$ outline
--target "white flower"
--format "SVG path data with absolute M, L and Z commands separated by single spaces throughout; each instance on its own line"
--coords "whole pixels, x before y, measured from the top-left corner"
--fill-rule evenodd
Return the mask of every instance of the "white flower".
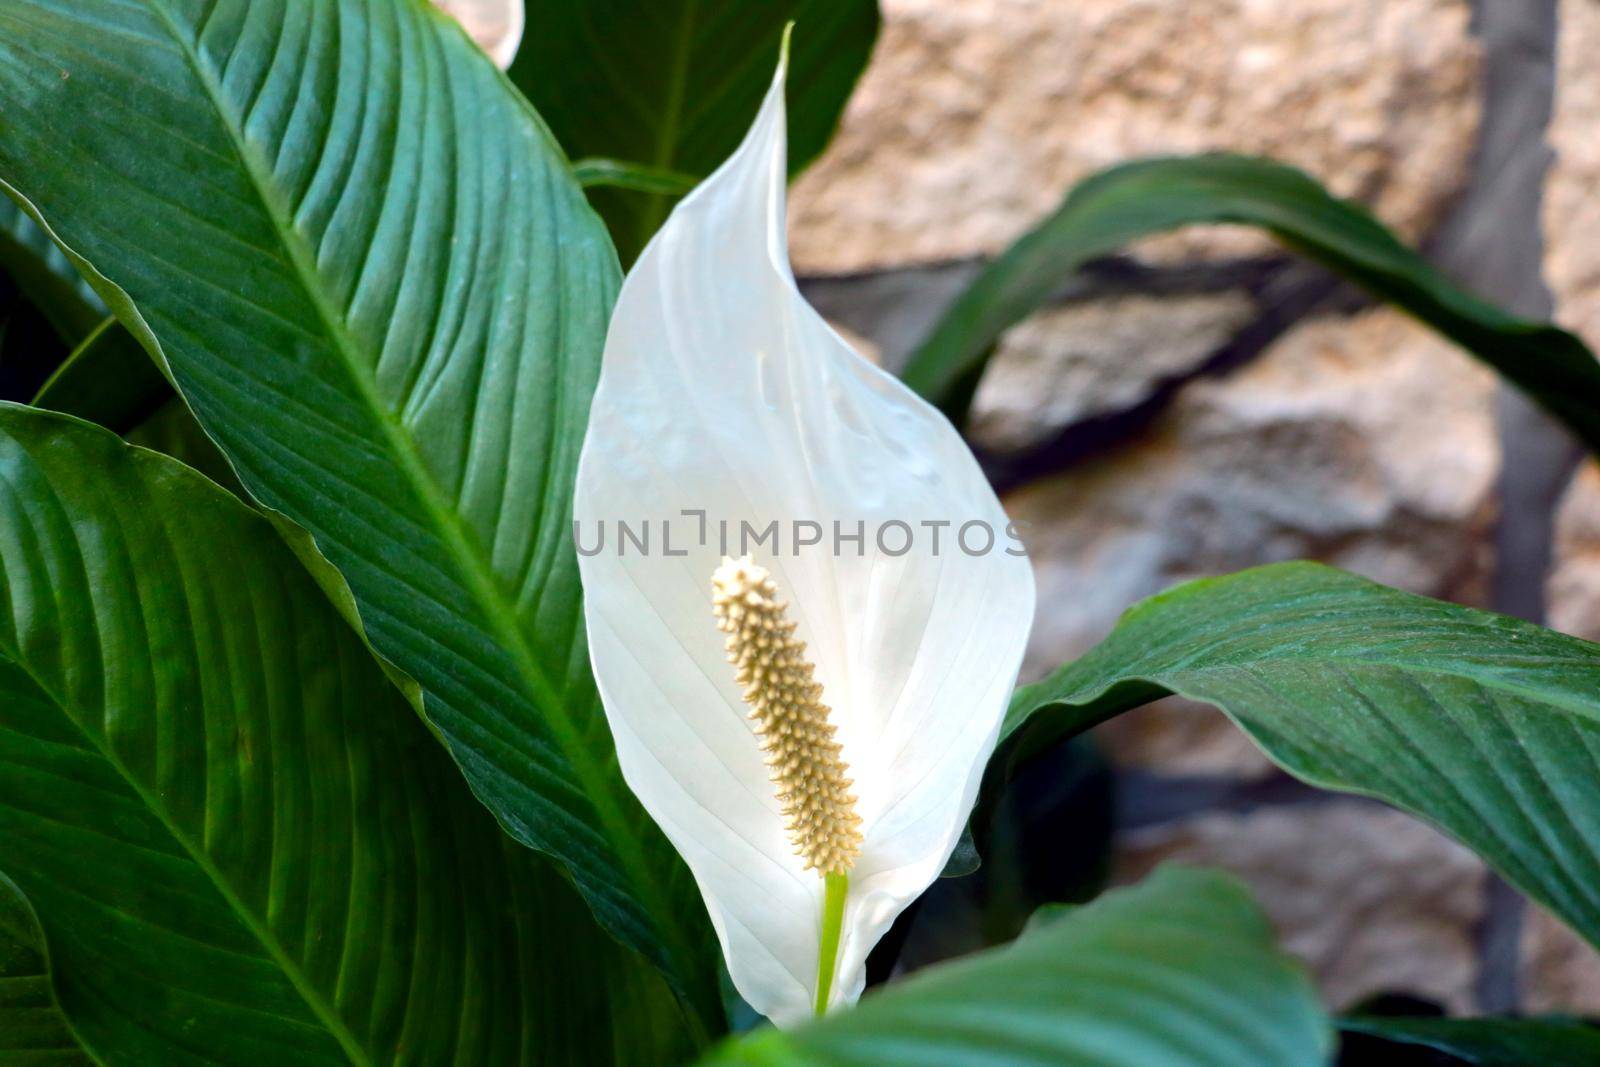
M 676 209 L 626 278 L 614 312 L 578 472 L 575 519 L 593 665 L 625 779 L 689 864 L 707 904 L 736 988 L 755 1009 L 785 1025 L 812 1014 L 822 985 L 827 1006 L 853 1002 L 864 988 L 866 955 L 897 915 L 939 875 L 967 818 L 1022 656 L 1035 600 L 1030 567 L 975 459 L 945 417 L 849 348 L 800 296 L 788 263 L 785 227 L 784 62 L 740 149 Z M 830 967 L 824 925 L 837 931 L 837 960 Z M 843 911 L 825 925 L 825 904 Z
M 437 5 L 460 22 L 469 35 L 491 58 L 502 70 L 509 67 L 517 51 L 524 29 L 524 0 L 435 0 Z

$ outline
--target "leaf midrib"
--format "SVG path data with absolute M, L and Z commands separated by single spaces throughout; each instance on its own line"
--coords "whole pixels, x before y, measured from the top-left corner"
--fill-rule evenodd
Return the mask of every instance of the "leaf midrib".
M 0 648 L 5 659 L 25 675 L 110 767 L 207 877 L 232 912 L 261 945 L 310 1009 L 355 1065 L 374 1067 L 374 1062 L 331 1004 L 267 927 L 255 915 L 233 888 L 225 875 L 176 823 L 101 737 L 89 729 L 71 712 L 69 702 L 36 674 L 24 660 L 19 649 L 6 644 Z
M 458 564 L 464 583 L 510 656 L 535 705 L 545 712 L 544 721 L 551 727 L 566 762 L 580 780 L 583 792 L 607 831 L 605 840 L 633 885 L 655 886 L 650 869 L 612 796 L 612 790 L 587 759 L 572 757 L 584 753 L 579 734 L 543 671 L 537 666 L 513 609 L 505 602 L 490 569 L 452 511 L 442 500 L 436 485 L 390 411 L 380 402 L 354 354 L 354 345 L 322 291 L 312 255 L 276 203 L 270 179 L 258 170 L 234 118 L 197 51 L 184 36 L 161 0 L 144 0 L 168 31 L 207 95 L 251 185 L 352 384 L 374 417 L 401 469 Z M 657 893 L 629 894 L 651 918 L 657 934 L 673 943 L 674 955 L 681 958 L 687 949 L 673 924 L 661 924 L 655 909 L 643 902 L 657 900 Z M 567 857 L 549 853 L 571 875 L 574 866 Z

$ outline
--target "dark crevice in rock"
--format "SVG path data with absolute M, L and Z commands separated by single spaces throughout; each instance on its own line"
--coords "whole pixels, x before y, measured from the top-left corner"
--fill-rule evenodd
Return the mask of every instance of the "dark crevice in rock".
M 1504 1014 L 1517 1012 L 1521 1005 L 1519 985 L 1519 956 L 1521 935 L 1527 912 L 1527 902 L 1519 892 L 1497 874 L 1490 872 L 1485 882 L 1484 916 L 1474 934 L 1479 967 L 1474 986 L 1474 994 L 1480 1011 L 1489 1014 Z
M 1191 372 L 1153 383 L 1149 394 L 1136 405 L 1064 427 L 1053 439 L 1024 453 L 1003 455 L 979 453 L 979 459 L 997 490 L 1003 492 L 1039 478 L 1057 473 L 1112 450 L 1146 428 L 1164 412 L 1187 384 L 1197 379 L 1225 374 L 1248 364 L 1297 323 L 1315 313 L 1347 313 L 1363 306 L 1358 294 L 1318 267 L 1288 262 L 1247 290 L 1262 310 L 1258 317 Z
M 1257 318 L 1189 373 L 1154 382 L 1148 395 L 1134 405 L 1065 426 L 1054 438 L 1025 452 L 1001 455 L 979 452 L 980 461 L 1000 492 L 1113 450 L 1155 420 L 1190 381 L 1227 373 L 1249 363 L 1302 319 L 1314 314 L 1349 314 L 1371 305 L 1370 299 L 1316 265 L 1276 255 L 1165 265 L 1148 264 L 1124 255 L 1094 260 L 1065 280 L 1045 307 L 1057 307 L 1120 296 L 1198 295 L 1242 290 L 1261 310 Z M 940 316 L 981 271 L 981 261 L 964 261 L 869 274 L 806 278 L 800 282 L 803 293 L 823 315 L 878 344 L 884 366 L 897 372 Z
M 803 295 L 824 317 L 878 344 L 884 367 L 898 374 L 911 353 L 950 305 L 967 288 L 983 268 L 983 262 L 974 258 L 944 263 L 854 275 L 800 278 L 798 283 Z
M 1171 776 L 1139 770 L 1119 770 L 1116 782 L 1116 824 L 1118 831 L 1129 831 L 1183 821 L 1198 815 L 1221 812 L 1243 814 L 1263 808 L 1339 802 L 1380 805 L 1378 801 L 1316 789 L 1280 772 L 1262 779 L 1243 780 L 1225 776 Z
M 1555 0 L 1475 0 L 1474 27 L 1485 49 L 1485 109 L 1468 186 L 1432 247 L 1436 259 L 1456 280 L 1514 312 L 1538 320 L 1549 317 L 1553 304 L 1542 279 L 1543 245 L 1540 213 L 1545 173 L 1553 157 L 1546 138 L 1553 103 L 1557 20 Z M 1544 580 L 1550 564 L 1555 510 L 1579 454 L 1568 434 L 1522 396 L 1504 387 L 1498 411 L 1503 462 L 1499 490 L 1501 509 L 1495 536 L 1496 561 L 1492 605 L 1498 610 L 1538 621 L 1545 619 Z
M 884 367 L 898 373 L 943 314 L 980 273 L 986 262 L 978 258 L 861 274 L 814 276 L 798 279 L 803 295 L 824 317 L 863 336 L 879 346 Z M 1044 306 L 1049 307 L 1122 295 L 1196 295 L 1236 290 L 1259 291 L 1281 273 L 1290 260 L 1282 256 L 1260 256 L 1171 265 L 1150 265 L 1125 256 L 1111 256 L 1093 261 L 1062 281 Z

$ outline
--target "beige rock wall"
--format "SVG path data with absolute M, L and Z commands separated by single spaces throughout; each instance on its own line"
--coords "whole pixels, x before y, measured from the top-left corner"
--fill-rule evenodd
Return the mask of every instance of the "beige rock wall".
M 1392 310 L 1295 297 L 1319 291 L 1278 266 L 1279 251 L 1253 233 L 1206 229 L 1140 246 L 1140 270 L 1117 272 L 1009 331 L 977 392 L 969 437 L 1015 485 L 1005 504 L 1028 528 L 1041 597 L 1025 673 L 1033 676 L 1092 647 L 1131 603 L 1186 578 L 1291 558 L 1316 558 L 1422 594 L 1489 605 L 1503 456 L 1494 376 L 1425 329 Z M 1413 242 L 1442 234 L 1470 184 L 1496 180 L 1476 150 L 1489 91 L 1484 64 L 1541 37 L 1475 39 L 1470 0 L 881 0 L 886 21 L 878 50 L 832 148 L 791 192 L 792 249 L 799 272 L 861 287 L 862 303 L 903 333 L 904 298 L 890 315 L 873 281 L 922 265 L 994 254 L 1051 210 L 1071 183 L 1104 166 L 1152 154 L 1231 150 L 1271 155 L 1306 168 L 1340 194 L 1361 200 Z M 1600 957 L 1541 912 L 1507 909 L 1479 860 L 1423 825 L 1373 804 L 1297 793 L 1219 713 L 1167 700 L 1114 721 L 1097 734 L 1129 781 L 1197 795 L 1274 798 L 1236 808 L 1169 809 L 1121 835 L 1116 877 L 1131 880 L 1166 858 L 1219 865 L 1243 875 L 1336 1007 L 1382 989 L 1410 989 L 1459 1010 L 1600 1010 Z M 1563 321 L 1600 340 L 1600 0 L 1561 0 L 1560 86 L 1550 136 L 1558 155 L 1544 199 L 1548 275 Z M 1549 598 L 1552 623 L 1600 639 L 1600 467 L 1576 483 L 1564 508 Z M 893 359 L 913 338 L 875 334 L 871 314 L 840 316 Z M 1519 973 L 1490 973 L 1486 942 L 1518 937 Z M 1527 125 L 1498 132 L 1536 155 L 1543 130 Z M 1473 232 L 1493 232 L 1498 219 L 1474 217 Z
M 1590 1016 L 1600 1015 L 1600 960 L 1594 949 L 1544 909 L 1535 907 L 1529 913 L 1518 944 L 1522 963 L 1523 1003 L 1528 1013 L 1563 1013 Z
M 991 360 L 975 397 L 967 429 L 974 444 L 994 452 L 1016 452 L 1039 446 L 1068 425 L 1131 408 L 1146 398 L 1158 382 L 1192 373 L 1228 342 L 1259 313 L 1255 303 L 1238 290 L 1177 296 L 1127 295 L 1045 310 L 1007 332 Z
M 1445 342 L 1394 311 L 1377 309 L 1352 316 L 1319 317 L 1296 327 L 1239 372 L 1190 384 L 1149 432 L 1099 459 L 1035 482 L 1007 495 L 1008 512 L 1024 526 L 1039 585 L 1039 606 L 1027 670 L 1039 673 L 1080 654 L 1105 635 L 1126 606 L 1181 580 L 1292 558 L 1319 559 L 1413 591 L 1458 599 L 1481 600 L 1488 575 L 1487 533 L 1494 514 L 1494 485 L 1500 463 L 1494 424 L 1492 375 Z
M 1548 139 L 1556 155 L 1546 181 L 1544 214 L 1547 249 L 1547 278 L 1555 298 L 1557 319 L 1584 337 L 1591 347 L 1600 347 L 1600 64 L 1600 0 L 1562 0 L 1555 103 Z M 1551 625 L 1591 640 L 1600 640 L 1600 471 L 1592 460 L 1580 466 L 1558 514 L 1554 565 L 1547 589 Z
M 1593 346 L 1600 344 L 1600 135 L 1600 64 L 1600 0 L 1561 0 L 1555 104 L 1547 140 L 1556 154 L 1547 178 L 1544 201 L 1545 236 L 1547 244 L 1546 277 L 1556 299 L 1557 320 L 1580 333 Z
M 1459 0 L 882 0 L 884 26 L 875 57 L 844 117 L 839 137 L 791 194 L 796 269 L 811 273 L 856 271 L 996 252 L 1056 204 L 1069 185 L 1101 167 L 1143 156 L 1222 149 L 1272 155 L 1309 169 L 1343 195 L 1360 197 L 1408 234 L 1421 234 L 1439 218 L 1464 170 L 1477 121 L 1477 47 L 1468 32 L 1469 5 Z M 1260 246 L 1236 240 L 1212 246 L 1231 252 Z
M 1580 467 L 1558 510 L 1553 568 L 1547 586 L 1550 626 L 1592 641 L 1600 641 L 1600 467 L 1590 460 Z
M 1547 138 L 1556 155 L 1547 176 L 1543 206 L 1547 254 L 1545 276 L 1554 296 L 1558 321 L 1579 333 L 1592 348 L 1600 347 L 1600 135 L 1600 0 L 1560 0 L 1555 103 Z M 1555 628 L 1600 642 L 1600 465 L 1591 457 L 1580 464 L 1557 512 L 1553 565 L 1546 589 L 1549 624 Z M 1600 1015 L 1600 955 L 1547 912 L 1533 909 L 1521 937 L 1523 1000 L 1528 1012 L 1573 1012 Z
M 1224 867 L 1240 876 L 1256 894 L 1283 935 L 1286 948 L 1311 965 L 1328 1004 L 1340 1009 L 1378 991 L 1409 990 L 1464 1013 L 1474 1011 L 1473 985 L 1477 971 L 1472 932 L 1483 916 L 1485 867 L 1472 853 L 1404 814 L 1347 800 L 1320 805 L 1271 809 L 1244 814 L 1217 813 L 1128 835 L 1115 874 L 1119 881 L 1136 881 L 1162 862 Z M 1309 852 L 1319 857 L 1314 866 L 1304 860 Z
M 1102 458 L 1010 493 L 1007 509 L 1025 528 L 1039 586 L 1039 606 L 1025 671 L 1030 678 L 1083 653 L 1107 634 L 1126 606 L 1182 580 L 1287 559 L 1316 558 L 1413 591 L 1472 602 L 1482 601 L 1489 578 L 1489 539 L 1499 458 L 1493 415 L 1494 378 L 1452 347 L 1395 312 L 1381 310 L 1313 320 L 1292 330 L 1248 366 L 1231 376 L 1190 385 L 1147 435 Z M 1259 778 L 1271 769 L 1264 757 L 1220 714 L 1171 699 L 1106 725 L 1100 736 L 1121 765 L 1178 774 L 1233 774 Z

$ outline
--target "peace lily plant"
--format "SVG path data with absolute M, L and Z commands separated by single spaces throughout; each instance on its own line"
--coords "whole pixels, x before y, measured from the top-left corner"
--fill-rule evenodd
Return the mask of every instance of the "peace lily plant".
M 1600 363 L 1571 333 L 1514 318 L 1455 287 L 1363 211 L 1282 164 L 1231 155 L 1137 161 L 1091 177 L 974 279 L 891 376 L 854 353 L 798 294 L 784 245 L 785 180 L 823 149 L 878 32 L 876 3 L 636 0 L 536 5 L 493 0 L 0 0 L 0 1064 L 545 1067 L 1033 1067 L 1315 1067 L 1373 1046 L 1404 1067 L 1442 1051 L 1470 1063 L 1600 1064 L 1600 1037 L 1575 1019 L 1331 1016 L 1246 889 L 1227 874 L 1170 868 L 1106 893 L 1112 775 L 1075 734 L 1167 693 L 1221 709 L 1279 766 L 1305 783 L 1381 799 L 1444 829 L 1591 944 L 1600 936 L 1600 647 L 1528 623 L 1404 593 L 1308 562 L 1185 583 L 1132 607 L 1100 646 L 1013 691 L 1035 603 L 1029 559 L 956 425 L 993 344 L 1091 258 L 1193 221 L 1257 225 L 1468 347 L 1600 452 Z M 796 15 L 792 78 L 765 73 Z
M 677 206 L 626 277 L 613 314 L 578 471 L 575 510 L 592 661 L 626 781 L 687 862 L 706 902 L 734 984 L 753 1008 L 783 1025 L 859 998 L 868 953 L 902 911 L 938 876 L 959 838 L 1014 683 L 1032 618 L 1035 591 L 1028 560 L 1002 535 L 1008 520 L 968 447 L 943 415 L 845 343 L 800 295 L 787 260 L 785 58 L 738 151 Z M 582 542 L 629 522 L 659 531 L 653 551 L 618 543 L 589 553 Z M 972 523 L 986 530 L 982 553 L 962 550 L 957 533 Z

